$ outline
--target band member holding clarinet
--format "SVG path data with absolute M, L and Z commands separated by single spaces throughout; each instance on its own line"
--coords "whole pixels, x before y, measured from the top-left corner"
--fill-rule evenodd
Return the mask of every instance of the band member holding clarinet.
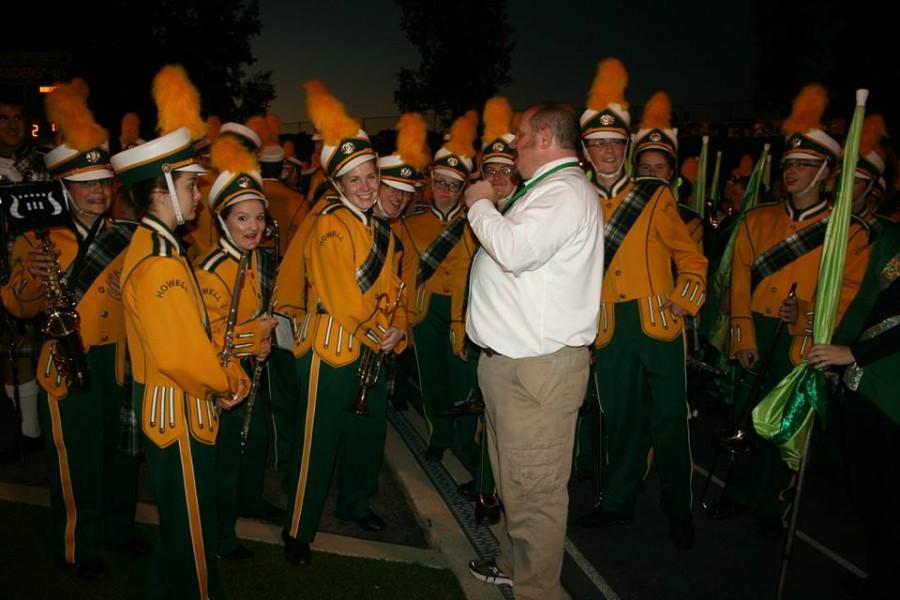
M 339 448 L 350 432 L 351 418 L 384 419 L 384 378 L 380 377 L 371 390 L 360 387 L 370 379 L 360 364 L 367 353 L 366 362 L 376 369 L 386 352 L 400 352 L 405 346 L 406 315 L 398 272 L 400 259 L 389 223 L 373 215 L 379 183 L 376 155 L 365 132 L 345 114 L 343 105 L 318 80 L 306 84 L 308 112 L 324 139 L 321 161 L 338 197 L 322 210 L 305 250 L 308 283 L 307 312 L 313 315 L 307 324 L 313 348 L 301 358 L 302 381 L 307 382 L 307 392 L 298 409 L 301 425 L 290 478 L 286 525 L 283 535 L 286 559 L 293 565 L 310 563 L 309 543 L 315 538 Z M 360 456 L 354 463 L 342 462 L 342 477 L 361 477 L 380 466 L 381 456 Z M 359 407 L 359 399 L 368 399 L 368 405 Z M 370 416 L 353 415 L 353 410 Z
M 152 82 L 159 115 L 159 138 L 114 155 L 110 160 L 117 174 L 127 186 L 141 219 L 126 253 L 121 282 L 128 347 L 133 367 L 135 411 L 159 513 L 159 539 L 144 591 L 145 597 L 215 600 L 225 597 L 216 564 L 217 536 L 215 480 L 216 442 L 220 422 L 217 409 L 230 410 L 247 395 L 251 384 L 227 345 L 222 358 L 213 340 L 199 285 L 174 229 L 194 218 L 201 197 L 197 181 L 203 169 L 194 162 L 192 141 L 204 136 L 205 124 L 200 118 L 199 95 L 180 66 L 165 66 Z
M 86 580 L 108 576 L 108 569 L 100 554 L 104 545 L 134 554 L 148 554 L 150 545 L 134 537 L 133 531 L 137 486 L 136 458 L 118 453 L 125 341 L 122 307 L 116 284 L 124 252 L 136 223 L 114 223 L 106 218 L 114 192 L 114 174 L 110 165 L 106 131 L 96 124 L 87 106 L 84 81 L 59 85 L 46 99 L 48 118 L 58 126 L 64 142 L 43 157 L 50 173 L 63 182 L 71 216 L 71 227 L 49 227 L 20 236 L 14 245 L 12 277 L 2 293 L 4 305 L 15 315 L 27 319 L 45 311 L 48 315 L 37 377 L 43 389 L 39 406 L 42 428 L 46 432 L 49 484 L 53 524 L 51 539 L 57 565 Z
M 195 262 L 195 271 L 208 316 L 214 342 L 221 352 L 229 338 L 232 345 L 231 359 L 240 362 L 249 377 L 257 366 L 250 362 L 265 362 L 270 350 L 270 337 L 275 321 L 266 315 L 266 299 L 271 296 L 272 280 L 263 274 L 259 244 L 266 229 L 266 210 L 268 205 L 256 159 L 234 136 L 221 136 L 213 143 L 210 160 L 219 173 L 209 191 L 208 204 L 218 235 L 217 246 Z M 235 533 L 236 520 L 241 513 L 264 504 L 262 497 L 267 441 L 263 411 L 252 411 L 246 443 L 241 444 L 241 433 L 246 413 L 255 397 L 248 396 L 248 401 L 220 415 L 220 430 L 216 443 L 216 476 L 219 531 L 218 555 L 223 558 L 237 559 L 250 558 L 253 553 L 239 543 Z M 269 506 L 271 513 L 278 510 Z

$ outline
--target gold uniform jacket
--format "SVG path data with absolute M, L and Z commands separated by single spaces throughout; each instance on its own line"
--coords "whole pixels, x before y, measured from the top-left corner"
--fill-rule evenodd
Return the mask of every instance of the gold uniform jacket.
M 145 434 L 157 447 L 167 447 L 188 432 L 200 443 L 215 444 L 218 422 L 213 396 L 237 392 L 240 380 L 249 388 L 249 381 L 237 361 L 232 361 L 227 368 L 219 365 L 215 346 L 207 333 L 208 324 L 202 296 L 190 265 L 173 233 L 160 221 L 149 215 L 143 218 L 126 251 L 122 275 L 122 291 L 128 347 L 132 362 L 134 381 L 144 386 L 140 426 Z
M 756 258 L 788 237 L 826 218 L 831 212 L 825 201 L 802 211 L 794 208 L 789 202 L 762 204 L 749 211 L 740 225 L 735 243 L 732 269 L 731 292 L 731 339 L 732 357 L 745 349 L 759 352 L 752 313 L 778 319 L 779 310 L 793 283 L 797 282 L 796 295 L 800 315 L 797 322 L 786 327 L 791 339 L 790 357 L 793 364 L 799 364 L 812 345 L 812 321 L 822 246 L 805 254 L 776 272 L 762 279 L 755 289 L 751 290 L 751 267 Z M 843 283 L 838 308 L 836 324 L 840 322 L 844 312 L 858 289 L 866 267 L 869 252 L 867 230 L 855 218 L 850 227 Z
M 85 352 L 96 345 L 117 344 L 116 367 L 117 382 L 122 383 L 124 378 L 125 344 L 124 318 L 121 301 L 117 294 L 111 290 L 109 281 L 120 272 L 124 257 L 123 252 L 105 268 L 86 291 L 76 307 L 80 317 L 79 331 Z M 11 313 L 21 318 L 31 318 L 45 311 L 47 307 L 41 277 L 32 277 L 23 264 L 27 249 L 41 245 L 32 232 L 17 238 L 14 244 L 11 259 L 11 278 L 1 293 L 4 304 Z M 51 354 L 55 342 L 47 339 L 43 344 L 38 363 L 37 375 L 39 383 L 52 398 L 61 399 L 67 395 L 66 383 L 58 374 Z M 59 251 L 58 262 L 64 272 L 75 259 L 79 246 L 77 234 L 72 230 L 61 226 L 49 230 L 51 241 Z
M 707 262 L 681 217 L 671 190 L 662 184 L 649 200 L 629 231 L 604 275 L 598 333 L 595 345 L 599 349 L 610 343 L 615 331 L 615 304 L 634 300 L 638 302 L 642 331 L 648 337 L 663 341 L 672 341 L 683 333 L 683 320 L 674 316 L 669 309 L 662 308 L 669 300 L 686 310 L 689 315 L 696 316 L 705 299 Z M 636 184 L 624 177 L 613 186 L 609 193 L 601 187 L 599 191 L 604 223 L 608 223 L 615 211 Z
M 477 247 L 473 233 L 467 223 L 460 240 L 447 255 L 429 279 L 422 285 L 415 288 L 415 300 L 411 307 L 411 325 L 417 325 L 425 319 L 429 308 L 432 294 L 439 294 L 451 297 L 451 344 L 455 353 L 461 352 L 464 346 L 465 334 L 464 301 L 469 267 Z M 408 216 L 403 222 L 409 238 L 411 248 L 404 248 L 405 251 L 415 255 L 417 272 L 420 258 L 432 243 L 462 212 L 462 206 L 458 205 L 445 215 L 433 206 L 427 207 L 417 207 L 412 215 Z M 416 282 L 416 273 L 412 273 L 412 284 Z
M 398 276 L 399 259 L 393 234 L 389 235 L 384 263 L 373 285 L 364 292 L 357 283 L 357 271 L 365 262 L 373 247 L 374 229 L 370 217 L 340 202 L 330 202 L 316 218 L 312 234 L 306 245 L 308 289 L 307 302 L 307 313 L 314 313 L 311 325 L 312 347 L 315 353 L 332 367 L 340 367 L 352 363 L 358 358 L 362 344 L 376 352 L 384 334 L 391 325 L 405 332 L 407 328 L 405 293 L 401 295 L 392 318 L 384 312 L 393 307 L 398 297 L 400 280 Z M 405 338 L 393 349 L 398 355 L 406 346 Z
M 268 210 L 271 216 L 279 224 L 280 244 L 279 252 L 283 256 L 293 236 L 309 211 L 309 207 L 302 194 L 291 189 L 276 179 L 263 179 L 263 190 L 266 197 L 269 201 L 269 206 Z
M 316 203 L 307 217 L 301 223 L 288 245 L 277 272 L 273 297 L 276 302 L 276 314 L 289 320 L 292 342 L 282 339 L 277 339 L 279 347 L 291 349 L 296 359 L 308 353 L 313 343 L 310 334 L 310 324 L 315 313 L 315 306 L 312 311 L 307 310 L 308 298 L 308 258 L 305 249 L 313 235 L 317 218 L 324 208 L 337 200 L 323 196 Z
M 196 261 L 194 270 L 207 313 L 213 341 L 218 351 L 222 350 L 241 257 L 240 251 L 225 238 L 220 238 L 218 247 Z M 254 250 L 249 256 L 240 292 L 233 336 L 232 362 L 257 355 L 260 350 L 260 343 L 263 333 L 259 325 L 259 319 L 264 313 L 266 308 L 262 304 L 262 293 L 259 269 L 259 250 Z

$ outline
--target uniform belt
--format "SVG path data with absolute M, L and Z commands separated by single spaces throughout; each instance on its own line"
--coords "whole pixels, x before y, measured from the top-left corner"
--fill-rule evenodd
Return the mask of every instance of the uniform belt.
M 489 347 L 484 347 L 481 349 L 482 353 L 491 358 L 495 356 L 505 356 Z

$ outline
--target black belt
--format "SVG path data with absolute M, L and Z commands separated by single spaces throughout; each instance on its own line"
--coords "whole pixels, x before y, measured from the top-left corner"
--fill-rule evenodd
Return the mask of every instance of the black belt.
M 489 347 L 485 347 L 481 348 L 482 353 L 491 358 L 495 356 L 503 356 L 503 355 Z

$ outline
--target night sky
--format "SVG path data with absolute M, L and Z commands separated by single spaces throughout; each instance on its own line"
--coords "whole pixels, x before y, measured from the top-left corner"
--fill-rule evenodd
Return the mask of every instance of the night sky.
M 735 102 L 750 100 L 756 55 L 751 3 L 709 2 L 684 3 L 619 1 L 555 2 L 542 5 L 521 0 L 509 0 L 508 13 L 516 44 L 512 57 L 512 85 L 500 90 L 517 109 L 542 100 L 558 100 L 582 109 L 599 59 L 618 56 L 630 71 L 630 83 L 625 95 L 633 106 L 641 106 L 655 90 L 667 90 L 677 110 L 688 110 L 691 118 L 723 119 L 721 106 L 688 106 L 700 103 Z M 356 117 L 391 116 L 400 114 L 393 102 L 396 72 L 402 67 L 416 68 L 420 61 L 416 50 L 406 39 L 400 27 L 400 8 L 392 1 L 302 3 L 285 0 L 260 0 L 261 35 L 252 43 L 258 62 L 253 68 L 272 70 L 278 97 L 270 108 L 286 122 L 306 120 L 302 81 L 320 77 Z

